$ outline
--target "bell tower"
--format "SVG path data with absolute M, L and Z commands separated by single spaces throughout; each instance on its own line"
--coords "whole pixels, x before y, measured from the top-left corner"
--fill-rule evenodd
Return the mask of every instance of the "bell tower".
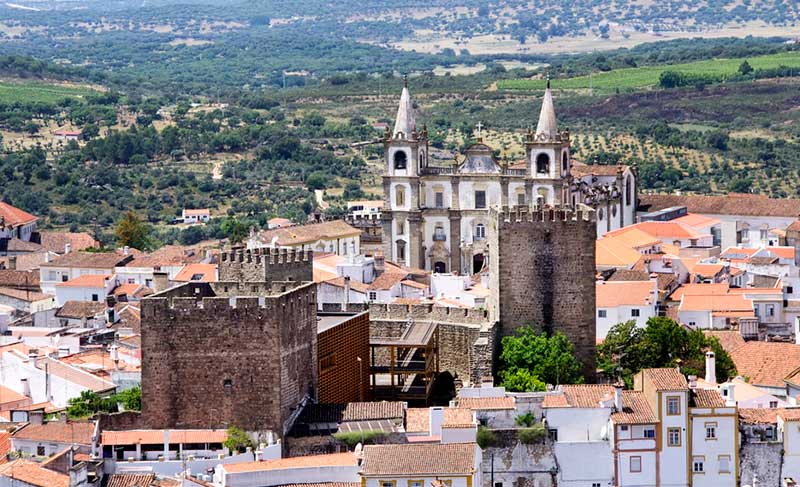
M 383 180 L 384 196 L 384 210 L 382 214 L 382 220 L 384 239 L 384 255 L 386 259 L 408 266 L 421 267 L 423 255 L 422 249 L 421 200 L 419 176 L 428 163 L 428 148 L 427 129 L 423 126 L 419 132 L 416 126 L 416 116 L 406 77 L 401 94 L 394 126 L 392 130 L 387 127 L 384 137 L 385 172 Z
M 526 139 L 527 180 L 531 204 L 558 206 L 565 205 L 569 201 L 567 181 L 570 175 L 570 140 L 568 131 L 559 131 L 549 79 L 548 79 L 535 132 L 529 130 Z

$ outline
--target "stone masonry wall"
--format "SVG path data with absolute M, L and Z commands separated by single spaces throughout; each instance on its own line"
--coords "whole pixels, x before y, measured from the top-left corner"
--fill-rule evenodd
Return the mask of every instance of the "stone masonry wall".
M 312 270 L 313 253 L 309 251 L 297 251 L 289 249 L 266 249 L 224 251 L 220 256 L 219 275 L 219 281 L 248 282 L 265 282 L 269 284 L 274 281 L 289 281 L 308 282 L 313 281 Z
M 308 394 L 314 395 L 316 380 L 316 297 L 313 283 L 307 283 L 279 295 L 247 297 L 173 297 L 167 292 L 142 300 L 142 393 L 144 422 L 151 428 L 210 428 L 234 425 L 250 430 L 271 430 L 280 435 L 284 432 L 284 423 L 298 403 Z
M 519 327 L 532 326 L 536 329 L 551 332 L 560 331 L 568 337 L 575 347 L 577 356 L 584 363 L 584 373 L 590 381 L 595 377 L 595 251 L 596 229 L 593 210 L 583 206 L 581 210 L 553 209 L 533 210 L 527 208 L 492 210 L 490 230 L 490 288 L 496 291 L 498 298 L 492 305 L 493 317 L 500 322 L 500 336 L 510 336 Z
M 433 322 L 438 325 L 439 339 L 439 359 L 440 371 L 447 371 L 461 379 L 466 385 L 478 383 L 480 377 L 493 374 L 494 338 L 493 324 L 489 322 L 487 313 L 483 310 L 450 308 L 428 305 L 372 304 L 370 308 L 370 336 L 395 338 L 400 337 L 408 325 L 409 313 L 415 322 Z

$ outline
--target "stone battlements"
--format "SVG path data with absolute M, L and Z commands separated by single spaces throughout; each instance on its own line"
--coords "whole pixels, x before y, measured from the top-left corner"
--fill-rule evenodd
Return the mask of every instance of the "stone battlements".
M 501 221 L 508 223 L 513 222 L 539 222 L 543 223 L 564 222 L 596 222 L 596 212 L 590 207 L 579 203 L 578 208 L 564 207 L 521 207 L 517 206 L 513 207 L 496 207 L 491 209 L 492 216 L 497 218 Z
M 220 253 L 220 261 L 223 263 L 251 263 L 273 265 L 298 262 L 307 262 L 313 260 L 313 251 L 307 250 L 300 250 L 281 248 L 259 248 L 261 249 L 233 250 Z
M 438 323 L 470 324 L 481 325 L 489 321 L 488 311 L 481 309 L 474 309 L 456 308 L 426 304 L 407 305 L 403 304 L 370 304 L 369 311 L 371 320 L 402 321 L 407 321 L 410 315 L 414 320 L 423 321 L 434 321 Z

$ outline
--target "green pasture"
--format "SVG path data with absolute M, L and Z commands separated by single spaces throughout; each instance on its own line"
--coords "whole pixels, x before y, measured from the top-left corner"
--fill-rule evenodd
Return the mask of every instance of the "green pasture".
M 89 88 L 68 86 L 49 84 L 38 82 L 12 82 L 0 81 L 0 103 L 31 102 L 36 102 L 48 104 L 52 104 L 69 97 L 83 97 L 97 92 Z

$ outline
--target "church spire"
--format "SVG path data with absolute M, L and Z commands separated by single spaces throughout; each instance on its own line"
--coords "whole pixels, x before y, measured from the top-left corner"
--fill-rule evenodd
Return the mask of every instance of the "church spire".
M 550 87 L 550 80 L 548 75 L 545 93 L 543 99 L 537 127 L 536 134 L 538 136 L 544 135 L 548 138 L 554 138 L 558 133 L 557 122 L 552 95 Z
M 407 85 L 407 77 L 404 77 L 404 86 L 402 91 L 394 128 L 393 133 L 393 137 L 396 138 L 400 132 L 403 134 L 403 138 L 410 139 L 412 134 L 415 130 L 416 126 L 413 105 Z

